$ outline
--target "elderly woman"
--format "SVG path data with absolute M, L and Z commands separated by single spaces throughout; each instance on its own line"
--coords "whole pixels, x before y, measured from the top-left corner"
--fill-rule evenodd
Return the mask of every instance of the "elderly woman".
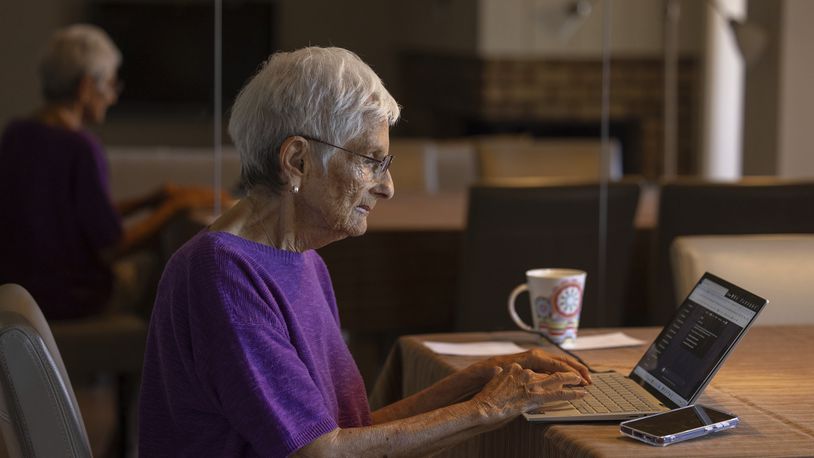
M 136 307 L 133 295 L 118 294 L 119 304 L 111 304 L 114 281 L 113 262 L 145 244 L 178 209 L 211 199 L 211 193 L 199 191 L 160 190 L 150 195 L 114 205 L 109 197 L 107 164 L 103 148 L 97 139 L 85 129 L 86 123 L 103 123 L 108 108 L 116 102 L 120 88 L 116 75 L 122 56 L 106 33 L 95 26 L 78 24 L 57 31 L 50 40 L 41 62 L 42 91 L 46 104 L 29 118 L 11 121 L 0 140 L 0 250 L 0 283 L 17 282 L 29 290 L 49 319 L 66 319 L 83 317 L 111 308 L 123 309 Z M 127 231 L 122 229 L 121 217 L 148 207 L 157 207 L 156 211 Z M 149 269 L 149 261 L 138 265 Z M 150 277 L 143 270 L 140 278 Z
M 273 55 L 235 100 L 229 129 L 242 158 L 242 175 L 249 192 L 246 197 L 175 253 L 163 274 L 151 322 L 140 401 L 140 452 L 145 456 L 388 456 L 425 455 L 501 425 L 523 413 L 553 400 L 574 399 L 582 394 L 575 386 L 591 382 L 587 369 L 570 359 L 550 357 L 537 350 L 512 357 L 497 357 L 473 365 L 408 398 L 371 413 L 362 379 L 341 336 L 336 304 L 327 268 L 314 250 L 347 237 L 362 235 L 378 202 L 393 197 L 394 188 L 389 171 L 389 128 L 399 117 L 399 107 L 373 71 L 354 54 L 341 48 L 311 48 Z

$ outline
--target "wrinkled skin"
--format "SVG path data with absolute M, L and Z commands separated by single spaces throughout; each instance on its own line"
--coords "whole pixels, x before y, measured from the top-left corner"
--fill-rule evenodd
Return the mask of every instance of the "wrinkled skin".
M 388 172 L 378 178 L 372 171 L 373 165 L 369 160 L 338 149 L 329 160 L 326 169 L 322 169 L 316 160 L 312 161 L 314 166 L 307 168 L 301 182 L 300 192 L 295 199 L 299 221 L 305 221 L 314 228 L 320 228 L 334 235 L 336 239 L 365 234 L 367 227 L 367 216 L 375 207 L 379 199 L 390 199 L 394 193 L 394 184 Z M 343 147 L 356 152 L 379 159 L 388 154 L 389 148 L 389 132 L 387 124 L 383 122 L 369 130 L 367 134 Z M 309 147 L 317 147 L 315 143 L 309 141 Z

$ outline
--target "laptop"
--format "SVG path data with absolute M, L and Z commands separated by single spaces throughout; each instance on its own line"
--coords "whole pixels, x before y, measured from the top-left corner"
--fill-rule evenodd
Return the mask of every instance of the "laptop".
M 671 321 L 664 328 L 628 376 L 613 372 L 592 374 L 593 384 L 586 388 L 588 395 L 584 398 L 568 402 L 564 401 L 546 404 L 541 409 L 524 414 L 527 420 L 534 422 L 574 422 L 630 419 L 693 404 L 701 394 L 768 301 L 712 274 L 706 272 L 677 310 Z

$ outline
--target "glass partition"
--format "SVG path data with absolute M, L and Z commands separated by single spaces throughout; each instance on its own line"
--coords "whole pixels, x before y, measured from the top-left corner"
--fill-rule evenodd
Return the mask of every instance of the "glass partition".
M 597 196 L 590 214 L 543 210 L 542 234 L 568 215 L 590 231 L 584 242 L 565 247 L 546 234 L 529 247 L 555 257 L 518 258 L 518 264 L 486 264 L 496 273 L 510 269 L 511 284 L 476 282 L 494 289 L 488 305 L 506 321 L 505 298 L 513 286 L 524 281 L 525 268 L 570 267 L 589 269 L 584 327 L 645 324 L 651 289 L 658 288 L 650 274 L 661 182 L 681 177 L 736 179 L 753 175 L 808 179 L 814 175 L 804 124 L 813 105 L 805 76 L 812 72 L 805 46 L 812 9 L 805 1 L 765 2 L 738 0 L 429 0 L 416 2 L 257 0 L 170 1 L 102 0 L 63 2 L 51 0 L 39 9 L 21 2 L 9 6 L 0 33 L 5 58 L 18 63 L 0 74 L 4 103 L 0 110 L 3 123 L 38 106 L 37 56 L 51 31 L 73 22 L 89 22 L 104 28 L 122 52 L 122 92 L 103 123 L 92 127 L 108 152 L 113 199 L 125 199 L 148 193 L 167 182 L 223 190 L 239 198 L 239 158 L 225 128 L 233 98 L 271 53 L 311 45 L 345 47 L 355 52 L 377 72 L 403 109 L 401 122 L 390 131 L 395 197 L 375 208 L 366 236 L 342 241 L 319 250 L 331 270 L 344 324 L 370 383 L 382 358 L 382 351 L 400 333 L 460 330 L 457 323 L 466 310 L 463 276 L 471 257 L 467 256 L 472 186 L 548 188 L 589 185 Z M 629 234 L 619 240 L 620 190 L 625 183 L 641 184 Z M 213 210 L 165 241 L 168 254 L 224 210 L 220 199 Z M 505 227 L 481 251 L 513 239 L 513 227 Z M 573 265 L 576 250 L 592 251 L 591 263 Z M 616 296 L 616 310 L 608 305 L 609 296 Z M 522 210 L 530 222 L 536 210 Z

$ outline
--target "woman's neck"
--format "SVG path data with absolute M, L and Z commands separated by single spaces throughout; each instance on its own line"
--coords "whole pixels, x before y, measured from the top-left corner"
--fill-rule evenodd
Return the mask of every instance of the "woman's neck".
M 269 246 L 286 251 L 299 252 L 322 247 L 338 239 L 327 232 L 312 228 L 298 220 L 295 208 L 295 195 L 288 193 L 279 194 L 257 188 L 220 217 L 208 228 L 212 231 L 222 231 Z
M 75 131 L 83 129 L 83 120 L 82 111 L 78 104 L 72 103 L 49 103 L 35 114 L 35 118 L 47 125 Z

